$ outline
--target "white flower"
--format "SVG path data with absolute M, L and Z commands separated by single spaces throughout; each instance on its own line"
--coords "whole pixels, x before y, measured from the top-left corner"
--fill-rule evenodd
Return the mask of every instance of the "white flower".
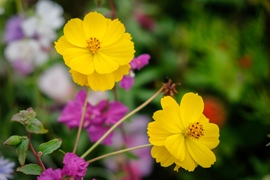
M 103 91 L 91 91 L 89 94 L 88 98 L 88 102 L 93 105 L 97 105 L 100 101 L 107 99 L 108 99 L 108 93 L 107 91 L 101 92 Z
M 59 29 L 64 23 L 64 18 L 62 17 L 63 11 L 62 7 L 55 3 L 49 0 L 41 0 L 37 2 L 36 6 L 36 10 L 37 14 L 41 19 L 43 24 L 52 29 L 55 30 Z
M 41 0 L 37 2 L 36 7 L 36 14 L 37 15 L 26 18 L 22 24 L 22 28 L 24 33 L 27 37 L 36 37 L 39 41 L 43 47 L 49 48 L 50 47 L 52 42 L 57 38 L 57 35 L 55 31 L 61 27 L 62 26 L 64 22 L 64 18 L 62 17 L 63 11 L 62 7 L 55 3 L 49 0 Z
M 15 164 L 14 162 L 10 162 L 9 160 L 5 159 L 2 157 L 0 157 L 0 180 L 7 180 L 8 178 L 12 178 L 12 175 L 11 174 L 13 173 Z
M 19 63 L 22 67 L 18 67 L 19 66 L 14 67 L 16 70 L 21 71 L 21 69 L 19 68 L 26 68 L 31 69 L 30 72 L 26 72 L 26 74 L 32 72 L 34 67 L 39 66 L 43 64 L 47 61 L 48 57 L 48 54 L 41 49 L 40 45 L 36 40 L 32 39 L 23 39 L 21 40 L 13 41 L 8 44 L 4 51 L 6 58 L 14 65 Z
M 64 103 L 74 95 L 75 89 L 73 88 L 75 88 L 67 69 L 62 65 L 60 64 L 55 64 L 44 72 L 40 77 L 39 80 L 38 85 L 41 91 L 49 97 L 56 101 L 63 103 Z

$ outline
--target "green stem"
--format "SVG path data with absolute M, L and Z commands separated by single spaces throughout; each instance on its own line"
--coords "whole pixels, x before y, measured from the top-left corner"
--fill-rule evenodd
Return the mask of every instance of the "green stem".
M 29 147 L 33 154 L 37 160 L 43 171 L 47 170 L 46 169 L 40 157 L 36 152 L 33 146 L 32 145 L 30 136 L 31 136 L 29 132 L 28 133 L 27 137 L 28 136 L 29 143 Z
M 15 4 L 18 12 L 20 13 L 24 11 L 23 10 L 22 0 L 15 0 Z
M 82 115 L 80 121 L 80 123 L 76 139 L 73 150 L 73 153 L 75 153 L 77 148 L 79 139 L 81 132 L 84 120 L 86 110 L 88 99 L 89 94 L 90 90 L 88 90 L 86 98 L 84 102 L 83 110 L 82 111 Z
M 137 146 L 134 147 L 121 150 L 106 154 L 92 159 L 87 161 L 89 163 L 91 163 L 98 160 L 111 156 L 123 153 L 134 150 L 147 147 L 152 146 L 152 144 L 147 144 L 143 145 Z
M 131 116 L 136 113 L 143 108 L 148 104 L 161 92 L 162 92 L 163 88 L 162 86 L 155 94 L 142 104 L 131 112 L 125 116 L 121 119 L 108 130 L 101 138 L 86 151 L 81 157 L 82 158 L 84 158 L 98 146 L 111 132 L 123 122 Z

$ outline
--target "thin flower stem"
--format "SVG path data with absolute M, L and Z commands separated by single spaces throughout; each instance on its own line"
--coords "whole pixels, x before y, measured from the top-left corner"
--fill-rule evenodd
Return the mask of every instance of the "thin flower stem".
M 33 146 L 32 147 L 31 139 L 29 131 L 27 135 L 28 137 L 29 143 L 29 147 L 33 154 L 37 160 L 43 171 L 47 170 L 46 169 L 40 157 L 36 152 Z
M 147 147 L 152 146 L 152 144 L 146 144 L 144 145 L 137 146 L 130 148 L 128 148 L 121 150 L 106 154 L 92 159 L 87 161 L 89 163 L 91 163 L 98 160 L 111 156 L 123 153 L 134 150 Z
M 84 102 L 83 110 L 82 111 L 82 115 L 80 121 L 80 123 L 76 139 L 73 150 L 73 153 L 75 153 L 77 148 L 79 139 L 81 132 L 84 120 L 86 109 L 87 105 L 88 97 L 90 93 L 90 90 L 88 90 L 86 98 Z
M 136 179 L 132 170 L 130 163 L 130 162 L 128 159 L 124 162 L 127 168 L 127 171 L 130 176 L 131 179 Z M 123 126 L 119 126 L 121 134 L 122 134 L 123 139 L 126 144 L 127 142 L 127 136 L 125 132 L 125 130 Z M 113 90 L 114 96 L 114 100 L 117 102 L 118 101 L 117 92 L 116 86 L 114 86 Z
M 113 0 L 109 0 L 112 13 L 111 15 L 112 19 L 115 19 L 116 17 L 116 12 Z
M 131 112 L 125 116 L 121 119 L 108 130 L 101 138 L 86 151 L 81 157 L 82 158 L 84 158 L 98 146 L 111 132 L 123 122 L 131 116 L 136 113 L 143 108 L 148 104 L 158 95 L 159 95 L 160 92 L 162 92 L 163 88 L 162 86 L 155 94 L 142 104 Z

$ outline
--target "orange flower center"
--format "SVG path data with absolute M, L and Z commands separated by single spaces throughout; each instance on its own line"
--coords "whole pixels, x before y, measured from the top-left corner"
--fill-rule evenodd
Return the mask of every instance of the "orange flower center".
M 200 122 L 194 122 L 196 123 L 191 123 L 186 130 L 186 135 L 187 135 L 194 138 L 194 139 L 198 139 L 202 136 L 204 135 L 204 130 L 202 124 L 198 123 Z
M 94 38 L 91 37 L 88 41 L 87 39 L 87 44 L 86 48 L 90 51 L 93 53 L 91 54 L 95 54 L 100 48 L 100 41 L 98 39 Z

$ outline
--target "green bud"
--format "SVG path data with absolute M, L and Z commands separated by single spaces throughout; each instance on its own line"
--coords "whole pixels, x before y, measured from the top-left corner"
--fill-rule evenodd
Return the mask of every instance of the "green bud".
M 10 137 L 4 142 L 4 145 L 9 146 L 16 146 L 22 142 L 23 140 L 27 139 L 27 136 L 22 136 L 14 135 Z

